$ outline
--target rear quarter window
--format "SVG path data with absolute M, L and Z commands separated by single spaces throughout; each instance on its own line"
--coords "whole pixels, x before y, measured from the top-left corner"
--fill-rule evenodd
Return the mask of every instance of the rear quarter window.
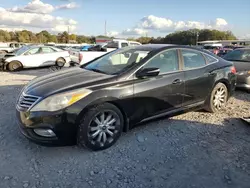
M 203 54 L 205 57 L 208 63 L 209 64 L 218 62 L 218 60 L 216 58 L 206 54 Z

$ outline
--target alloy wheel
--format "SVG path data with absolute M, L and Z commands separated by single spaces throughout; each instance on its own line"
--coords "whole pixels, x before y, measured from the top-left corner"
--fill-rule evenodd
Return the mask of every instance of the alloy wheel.
M 16 63 L 15 62 L 12 66 L 12 69 L 15 70 L 19 68 L 19 65 Z
M 213 104 L 216 109 L 219 110 L 225 106 L 226 102 L 227 98 L 226 100 L 227 95 L 226 92 L 227 92 L 224 87 L 220 87 L 216 90 L 213 100 Z
M 99 113 L 93 117 L 88 129 L 88 137 L 91 143 L 95 145 L 99 144 L 102 148 L 105 144 L 109 143 L 112 143 L 114 140 L 118 132 L 119 132 L 117 128 L 121 124 L 119 116 L 113 111 L 104 111 L 100 113 Z

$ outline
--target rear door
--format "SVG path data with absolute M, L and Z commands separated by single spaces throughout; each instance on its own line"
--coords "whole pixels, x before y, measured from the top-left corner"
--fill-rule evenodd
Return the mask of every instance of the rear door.
M 194 104 L 202 103 L 204 102 L 211 91 L 213 86 L 216 75 L 214 72 L 211 72 L 211 68 L 202 52 L 200 52 L 196 50 L 188 49 L 180 49 L 183 66 L 185 82 L 185 94 L 183 102 L 184 107 L 185 106 Z M 216 63 L 217 61 L 216 59 L 211 56 L 211 63 Z
M 139 119 L 143 119 L 166 112 L 173 110 L 182 106 L 183 97 L 184 91 L 184 73 L 181 71 L 179 71 L 180 66 L 179 61 L 178 51 L 175 49 L 171 49 L 161 52 L 146 63 L 140 70 L 144 68 L 160 68 L 160 74 L 155 77 L 140 79 L 135 77 L 134 88 L 135 104 L 134 104 L 136 108 L 135 117 Z
M 50 47 L 42 47 L 41 55 L 43 60 L 42 65 L 40 66 L 44 66 L 55 65 L 55 63 L 58 57 L 58 54 L 61 52 L 58 52 L 52 48 Z

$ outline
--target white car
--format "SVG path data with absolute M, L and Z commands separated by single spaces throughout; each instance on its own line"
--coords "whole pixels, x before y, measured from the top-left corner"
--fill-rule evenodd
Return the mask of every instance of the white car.
M 70 57 L 69 52 L 67 51 L 62 50 L 55 47 L 49 46 L 24 46 L 14 53 L 8 57 L 8 56 L 4 58 L 4 63 L 5 69 L 7 69 L 11 71 L 19 70 L 23 68 L 27 68 L 42 67 L 56 65 L 62 67 L 66 64 L 69 64 L 71 60 Z

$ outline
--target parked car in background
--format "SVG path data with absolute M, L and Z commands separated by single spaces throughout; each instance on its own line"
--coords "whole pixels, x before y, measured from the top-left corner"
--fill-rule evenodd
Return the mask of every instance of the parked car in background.
M 228 53 L 234 50 L 230 48 L 226 48 L 224 47 L 222 48 L 221 48 L 217 54 L 217 56 L 222 57 Z
M 82 46 L 80 49 L 80 51 L 89 51 L 87 50 L 95 45 L 84 45 L 86 46 Z
M 1 60 L 4 65 L 4 69 L 11 70 L 9 71 L 14 71 L 19 70 L 25 68 L 42 67 L 47 66 L 56 65 L 62 68 L 65 64 L 70 62 L 70 57 L 68 51 L 65 51 L 55 47 L 49 46 L 34 46 L 30 45 L 32 46 L 25 46 L 16 51 L 15 53 L 7 55 Z
M 4 54 L 13 52 L 15 50 L 20 48 L 26 44 L 20 43 L 7 43 L 5 44 L 0 46 L 0 53 L 4 53 Z
M 131 46 L 113 51 L 79 67 L 73 68 L 36 78 L 23 88 L 16 106 L 18 119 L 22 133 L 27 137 L 35 142 L 46 143 L 76 142 L 81 146 L 94 150 L 101 150 L 112 146 L 118 139 L 123 131 L 127 131 L 139 123 L 163 116 L 169 116 L 193 110 L 205 108 L 209 112 L 217 112 L 223 109 L 234 91 L 236 79 L 233 63 L 224 60 L 208 52 L 185 46 L 155 44 L 151 45 Z
M 249 93 L 250 91 L 250 48 L 240 48 L 230 52 L 223 57 L 225 60 L 232 61 L 234 64 L 236 68 L 237 72 L 237 87 L 240 88 L 246 89 Z
M 86 63 L 107 53 L 115 50 L 129 46 L 131 46 L 142 45 L 139 43 L 134 41 L 130 41 L 118 39 L 112 39 L 114 40 L 107 43 L 99 44 L 95 46 L 88 49 L 88 51 L 77 52 L 75 51 L 70 52 L 72 61 L 75 62 L 79 63 L 81 65 Z
M 86 51 L 107 51 L 107 47 L 106 49 L 107 43 L 100 43 L 98 44 L 93 46 L 87 49 L 89 50 Z

